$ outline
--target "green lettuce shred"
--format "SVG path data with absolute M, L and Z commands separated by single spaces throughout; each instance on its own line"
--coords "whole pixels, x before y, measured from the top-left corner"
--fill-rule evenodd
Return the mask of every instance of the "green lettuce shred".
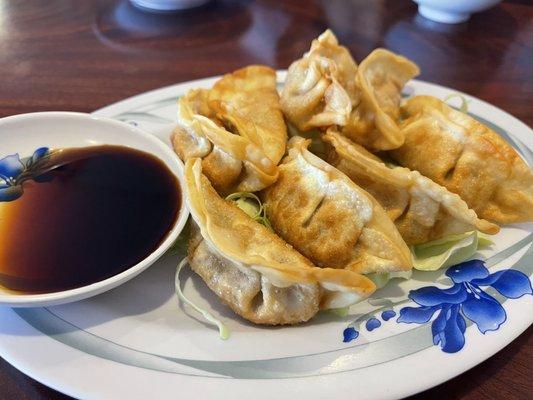
M 433 271 L 463 262 L 472 257 L 478 250 L 491 245 L 493 241 L 486 235 L 477 231 L 473 231 L 462 234 L 450 235 L 443 238 L 411 247 L 414 269 L 422 271 Z M 395 278 L 408 279 L 412 276 L 412 271 L 399 271 L 401 272 L 379 273 L 368 274 L 365 276 L 372 280 L 378 289 L 382 288 L 387 285 L 390 280 Z
M 410 279 L 412 274 L 411 270 L 407 271 L 398 271 L 386 273 L 373 273 L 365 275 L 368 278 L 373 281 L 377 289 L 380 289 L 387 285 L 388 282 L 392 279 L 397 279 L 395 278 L 404 279 Z
M 462 234 L 450 235 L 440 239 L 411 247 L 414 268 L 421 271 L 434 271 L 446 267 L 460 263 L 467 260 L 471 257 L 480 249 L 491 245 L 492 243 L 488 236 L 477 231 L 473 231 Z
M 262 204 L 262 203 L 258 196 L 253 193 L 247 192 L 236 192 L 226 197 L 226 200 L 233 201 L 235 202 L 237 206 L 255 221 L 263 225 L 272 230 L 272 227 L 266 215 L 266 206 Z
M 330 309 L 329 311 L 339 317 L 345 317 L 347 316 L 349 312 L 350 306 L 346 306 L 346 307 Z
M 178 297 L 181 301 L 187 304 L 202 315 L 206 321 L 212 325 L 217 327 L 219 331 L 219 335 L 221 340 L 227 340 L 230 335 L 230 331 L 228 327 L 221 321 L 214 316 L 206 310 L 203 309 L 195 304 L 189 299 L 184 295 L 181 289 L 181 284 L 179 276 L 181 271 L 188 263 L 188 258 L 183 258 L 177 267 L 175 278 L 175 290 Z
M 447 96 L 443 99 L 444 102 L 448 102 L 448 100 L 458 97 L 461 101 L 461 105 L 458 110 L 466 114 L 468 111 L 468 103 L 469 101 L 462 95 L 458 93 L 454 93 Z

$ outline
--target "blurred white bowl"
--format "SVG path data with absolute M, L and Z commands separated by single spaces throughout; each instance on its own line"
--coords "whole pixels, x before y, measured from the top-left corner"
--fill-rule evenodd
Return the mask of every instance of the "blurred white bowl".
M 418 5 L 418 12 L 424 17 L 437 22 L 452 24 L 462 23 L 468 20 L 473 12 L 474 13 L 479 12 L 490 8 L 500 2 L 502 0 L 414 0 Z
M 132 4 L 140 8 L 148 10 L 163 12 L 168 11 L 183 10 L 201 6 L 212 0 L 130 0 Z

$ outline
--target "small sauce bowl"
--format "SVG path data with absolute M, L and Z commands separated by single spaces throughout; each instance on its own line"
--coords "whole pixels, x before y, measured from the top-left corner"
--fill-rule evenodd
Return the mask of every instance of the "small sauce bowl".
M 50 293 L 30 294 L 14 291 L 0 286 L 0 305 L 15 307 L 29 307 L 57 305 L 85 299 L 112 289 L 133 278 L 158 260 L 175 241 L 185 225 L 189 215 L 184 196 L 183 164 L 170 148 L 157 138 L 128 124 L 110 119 L 93 116 L 89 114 L 69 112 L 39 112 L 12 116 L 0 119 L 0 160 L 9 155 L 18 154 L 22 157 L 31 156 L 36 149 L 46 147 L 51 149 L 70 148 L 78 148 L 103 145 L 119 145 L 146 152 L 160 159 L 168 168 L 176 178 L 180 186 L 181 206 L 172 227 L 158 247 L 141 261 L 127 269 L 106 279 L 77 288 Z M 0 247 L 2 242 L 0 237 Z

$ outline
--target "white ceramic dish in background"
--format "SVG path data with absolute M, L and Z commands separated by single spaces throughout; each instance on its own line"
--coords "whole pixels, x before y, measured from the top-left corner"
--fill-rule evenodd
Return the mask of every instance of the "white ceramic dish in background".
M 370 302 L 392 302 L 395 310 L 400 312 L 399 300 L 412 307 L 417 305 L 406 298 L 410 290 L 434 284 L 444 289 L 452 284 L 442 270 L 429 276 L 416 275 L 410 281 L 394 281 L 365 302 L 352 307 L 346 318 L 323 313 L 308 323 L 292 327 L 260 327 L 239 318 L 223 305 L 196 275 L 186 270 L 182 277 L 183 289 L 186 296 L 225 322 L 233 333 L 227 341 L 220 340 L 216 329 L 207 324 L 187 306 L 179 306 L 174 290 L 174 275 L 181 256 L 168 254 L 140 275 L 114 290 L 86 300 L 61 306 L 29 309 L 0 308 L 0 355 L 20 370 L 41 382 L 76 398 L 89 399 L 130 399 L 192 397 L 196 400 L 219 398 L 246 398 L 253 394 L 254 400 L 335 399 L 399 399 L 437 385 L 477 365 L 507 345 L 533 323 L 533 296 L 527 295 L 501 302 L 507 319 L 497 330 L 482 334 L 474 323 L 464 328 L 465 347 L 454 353 L 443 352 L 439 346 L 433 344 L 432 321 L 422 325 L 398 323 L 396 318 L 381 321 L 382 327 L 371 332 L 361 326 L 358 339 L 343 344 L 343 331 L 349 323 L 368 310 Z M 177 98 L 192 88 L 211 87 L 217 78 L 209 78 L 171 86 L 139 95 L 97 111 L 95 115 L 112 118 L 135 124 L 168 143 L 177 111 Z M 511 268 L 533 277 L 532 223 L 505 227 L 495 238 L 493 248 L 483 251 L 483 256 L 491 259 L 490 272 Z M 471 96 L 463 94 L 468 102 L 469 112 L 495 130 L 518 149 L 532 166 L 533 133 L 530 128 L 504 111 Z M 458 91 L 422 81 L 410 81 L 404 92 L 413 95 L 428 94 L 442 99 Z M 277 82 L 283 83 L 285 73 L 280 71 Z
M 42 112 L 11 116 L 0 119 L 0 158 L 17 153 L 22 157 L 30 156 L 39 147 L 58 148 L 84 147 L 107 144 L 121 145 L 151 153 L 163 161 L 174 174 L 183 188 L 183 165 L 177 156 L 163 143 L 152 135 L 145 133 L 129 124 L 115 120 L 80 113 L 66 112 Z M 134 277 L 154 263 L 175 242 L 189 215 L 181 189 L 181 210 L 171 230 L 159 247 L 142 261 L 123 272 L 102 281 L 74 289 L 51 293 L 39 294 L 21 294 L 0 288 L 0 305 L 15 307 L 51 306 L 81 300 L 110 290 Z
M 141 9 L 151 11 L 160 12 L 164 12 L 182 10 L 198 7 L 207 3 L 212 0 L 130 0 L 133 5 Z
M 424 17 L 437 22 L 451 24 L 455 24 L 465 22 L 470 18 L 471 14 L 486 10 L 501 2 L 501 0 L 412 0 L 419 4 L 418 9 L 419 13 Z

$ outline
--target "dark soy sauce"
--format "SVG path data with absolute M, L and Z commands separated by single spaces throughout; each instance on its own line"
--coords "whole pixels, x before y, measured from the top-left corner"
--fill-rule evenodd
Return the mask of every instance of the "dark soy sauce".
M 180 207 L 180 188 L 177 179 L 164 163 L 156 157 L 144 152 L 120 146 L 96 146 L 78 149 L 65 149 L 51 153 L 48 165 L 63 165 L 23 184 L 23 195 L 14 201 L 0 203 L 0 285 L 12 290 L 33 293 L 51 292 L 75 288 L 106 279 L 123 271 L 138 263 L 155 250 L 165 238 L 177 219 Z

